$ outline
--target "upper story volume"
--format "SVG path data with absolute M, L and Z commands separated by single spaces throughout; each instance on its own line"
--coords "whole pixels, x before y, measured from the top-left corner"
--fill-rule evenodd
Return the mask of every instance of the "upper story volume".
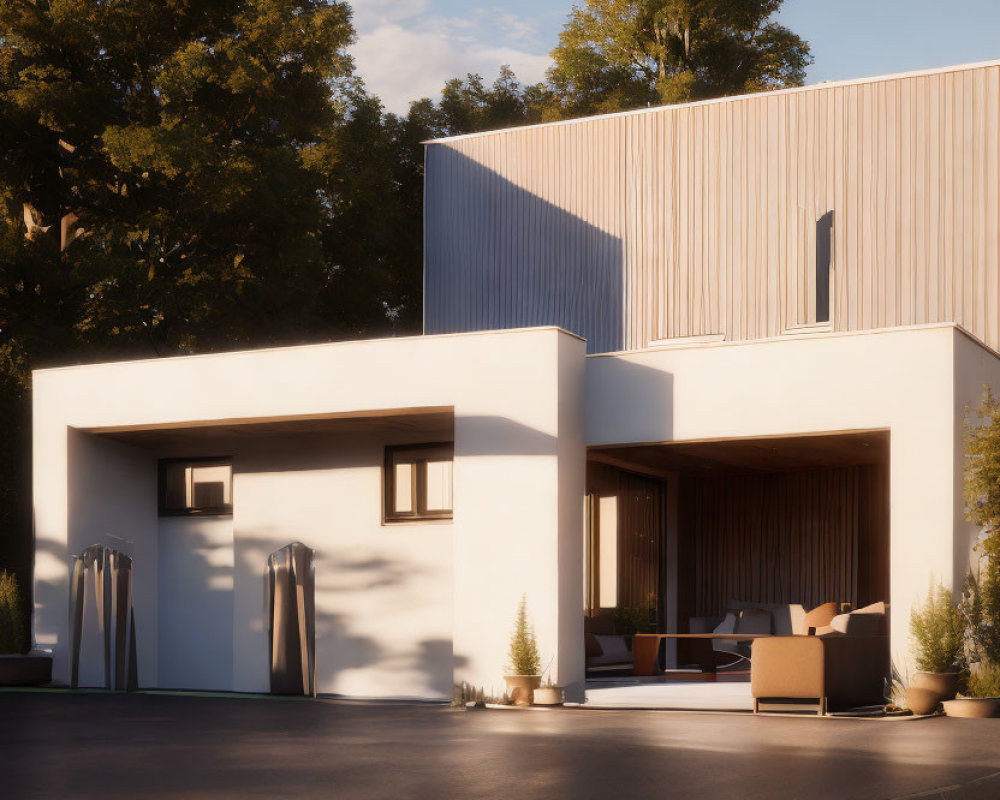
M 749 340 L 811 330 L 851 331 L 937 322 L 957 322 L 996 350 L 1000 344 L 1000 61 L 707 101 L 438 140 L 427 144 L 425 199 L 425 332 L 435 333 L 556 324 L 587 338 L 589 352 L 636 350 L 679 339 Z

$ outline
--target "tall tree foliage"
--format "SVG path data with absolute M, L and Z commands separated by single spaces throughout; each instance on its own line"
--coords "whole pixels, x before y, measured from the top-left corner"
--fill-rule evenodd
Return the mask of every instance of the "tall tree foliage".
M 978 571 L 969 574 L 964 587 L 962 606 L 969 626 L 972 661 L 989 661 L 995 666 L 1000 666 L 1000 400 L 988 387 L 974 417 L 967 413 L 964 430 L 965 459 L 964 480 L 967 519 L 981 529 L 981 535 L 977 547 L 980 557 Z
M 0 34 L 4 42 L 0 89 L 3 150 L 0 154 L 0 182 L 5 187 L 4 222 L 17 228 L 33 217 L 30 248 L 44 267 L 31 283 L 35 305 L 60 302 L 80 340 L 107 349 L 163 353 L 292 337 L 311 301 L 330 281 L 320 236 L 325 210 L 317 191 L 322 177 L 310 168 L 307 156 L 342 114 L 332 89 L 351 67 L 344 49 L 353 36 L 347 4 L 317 0 L 209 0 L 138 0 L 127 3 L 97 3 L 87 0 L 5 0 L 0 5 Z M 16 343 L 24 326 L 7 324 L 6 334 Z M 60 298 L 53 297 L 52 281 L 62 278 Z
M 811 58 L 808 43 L 774 20 L 785 0 L 588 0 L 573 9 L 551 54 L 554 62 L 543 83 L 522 86 L 508 66 L 502 67 L 496 81 L 489 87 L 478 74 L 448 81 L 437 106 L 426 99 L 414 104 L 410 114 L 432 119 L 442 136 L 603 113 L 802 85 Z
M 321 340 L 413 329 L 419 313 L 419 180 L 395 156 L 397 131 L 381 128 L 382 114 L 354 81 L 346 48 L 353 38 L 349 6 L 341 0 L 0 0 L 0 405 L 5 431 L 0 447 L 0 566 L 17 567 L 26 586 L 30 560 L 29 369 L 56 364 Z M 375 231 L 367 216 L 380 209 L 382 222 L 399 228 Z
M 784 0 L 588 0 L 585 6 L 575 7 L 552 54 L 555 63 L 548 76 L 563 115 L 613 111 L 653 104 L 670 103 L 801 85 L 810 59 L 808 44 L 773 19 Z
M 670 103 L 801 85 L 810 59 L 808 44 L 773 19 L 784 0 L 587 0 L 586 5 L 575 7 L 552 54 L 555 63 L 548 76 L 563 115 L 608 112 L 654 104 Z

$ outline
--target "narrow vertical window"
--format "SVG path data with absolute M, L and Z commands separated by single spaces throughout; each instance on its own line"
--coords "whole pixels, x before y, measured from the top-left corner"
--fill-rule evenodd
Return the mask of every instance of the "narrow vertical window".
M 832 256 L 832 241 L 833 219 L 834 212 L 832 210 L 825 213 L 816 223 L 816 252 L 815 275 L 815 323 L 828 323 L 830 319 L 830 287 Z

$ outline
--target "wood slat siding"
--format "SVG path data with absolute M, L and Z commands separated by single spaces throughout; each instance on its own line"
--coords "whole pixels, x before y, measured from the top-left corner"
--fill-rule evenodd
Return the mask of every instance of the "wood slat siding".
M 948 71 L 760 95 L 447 140 L 427 147 L 425 325 L 428 333 L 557 323 L 588 338 L 590 352 L 643 348 L 660 339 L 715 334 L 736 341 L 774 336 L 815 319 L 816 222 L 833 210 L 831 324 L 842 331 L 946 321 L 959 322 L 992 347 L 1000 348 L 1000 204 L 1000 65 L 982 65 Z
M 662 563 L 665 554 L 664 541 L 665 533 L 664 487 L 659 481 L 620 471 L 618 493 L 618 605 L 648 609 L 653 608 L 658 620 L 660 613 L 661 583 L 666 573 Z
M 730 600 L 766 603 L 800 602 L 809 608 L 831 600 L 860 606 L 888 598 L 888 481 L 885 466 L 864 466 L 804 472 L 725 476 L 681 479 L 680 540 L 688 593 L 686 608 L 694 616 L 716 616 L 725 613 Z

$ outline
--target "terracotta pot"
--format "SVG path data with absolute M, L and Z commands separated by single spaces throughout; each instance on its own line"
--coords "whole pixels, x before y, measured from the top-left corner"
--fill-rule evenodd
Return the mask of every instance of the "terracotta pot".
M 1000 708 L 1000 698 L 961 698 L 945 701 L 943 704 L 945 712 L 949 717 L 972 718 L 983 718 L 996 717 Z
M 532 704 L 534 691 L 540 686 L 542 675 L 513 675 L 504 677 L 507 687 L 516 706 L 528 706 Z
M 926 689 L 937 693 L 940 700 L 951 700 L 956 696 L 960 674 L 956 672 L 939 673 L 923 672 L 918 672 L 909 680 L 909 686 L 913 688 Z
M 535 705 L 548 705 L 553 706 L 562 705 L 565 699 L 565 692 L 563 687 L 557 686 L 546 686 L 535 689 L 533 695 L 533 701 Z
M 661 639 L 655 636 L 643 635 L 632 636 L 632 646 L 634 675 L 639 676 L 651 676 L 657 674 L 658 670 L 657 658 Z
M 906 705 L 913 714 L 922 716 L 933 713 L 937 707 L 940 699 L 938 694 L 934 691 L 929 689 L 910 686 L 906 691 Z

